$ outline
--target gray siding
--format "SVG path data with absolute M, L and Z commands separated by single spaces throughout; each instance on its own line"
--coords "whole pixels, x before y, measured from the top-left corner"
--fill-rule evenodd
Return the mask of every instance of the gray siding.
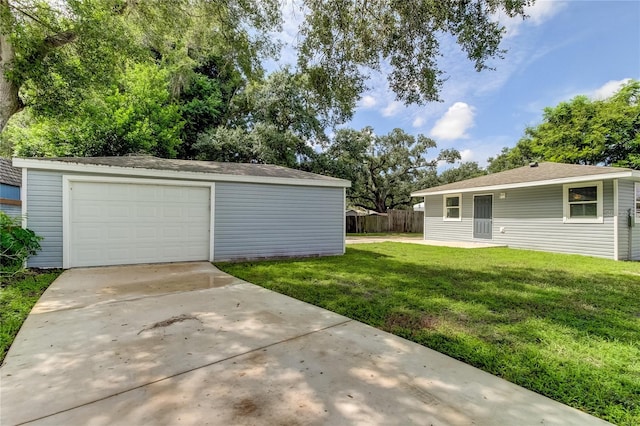
M 631 240 L 633 229 L 628 226 L 628 209 L 631 209 L 634 198 L 634 185 L 632 181 L 620 180 L 618 184 L 618 208 L 619 223 L 618 232 L 618 250 L 620 260 L 628 260 L 630 247 L 629 243 Z M 633 209 L 631 211 L 633 214 Z
M 38 254 L 29 259 L 28 266 L 33 267 L 62 267 L 62 190 L 62 174 L 58 172 L 53 172 L 33 170 L 27 170 L 27 192 L 26 196 L 27 208 L 27 227 L 45 239 L 40 242 L 42 249 Z
M 22 214 L 22 210 L 21 206 L 17 206 L 13 205 L 5 204 L 0 203 L 0 211 L 6 212 L 5 213 L 9 216 L 19 218 Z
M 341 254 L 343 250 L 343 223 L 344 219 L 343 188 L 300 187 L 290 186 L 232 183 L 216 183 L 215 192 L 214 254 L 216 261 L 253 258 Z
M 472 194 L 462 194 L 462 221 L 443 221 L 443 195 L 425 197 L 425 219 L 424 230 L 426 239 L 448 241 L 473 241 L 473 224 L 472 219 L 473 213 Z
M 425 239 L 457 241 L 489 241 L 499 244 L 505 244 L 511 247 L 556 252 L 573 253 L 610 258 L 614 257 L 613 218 L 613 182 L 604 180 L 603 185 L 604 205 L 604 223 L 563 223 L 563 208 L 562 185 L 556 185 L 507 190 L 493 193 L 493 240 L 473 240 L 473 193 L 463 194 L 463 217 L 462 222 L 442 221 L 442 196 L 426 197 L 425 224 Z M 507 194 L 505 199 L 499 199 L 499 192 Z M 481 191 L 477 194 L 487 194 Z
M 619 195 L 618 203 L 619 207 L 619 258 L 622 260 L 640 260 L 640 220 L 635 218 L 635 186 L 633 181 L 624 180 L 620 180 L 618 185 Z M 631 227 L 628 226 L 628 215 L 630 212 L 634 220 Z
M 225 260 L 279 256 L 299 256 L 341 254 L 343 250 L 344 193 L 342 188 L 305 187 L 259 184 L 215 183 L 214 252 L 215 260 Z M 62 212 L 62 172 L 28 170 L 27 181 L 27 226 L 45 239 L 41 240 L 42 250 L 27 263 L 32 267 L 63 267 Z

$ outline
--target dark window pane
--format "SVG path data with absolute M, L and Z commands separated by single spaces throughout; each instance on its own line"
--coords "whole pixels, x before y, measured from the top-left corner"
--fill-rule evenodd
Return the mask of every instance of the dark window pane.
M 588 186 L 590 187 L 569 188 L 569 202 L 597 201 L 597 186 Z
M 590 203 L 586 204 L 574 204 L 570 205 L 570 217 L 574 218 L 575 217 L 588 217 L 590 218 L 597 217 L 597 203 Z
M 447 208 L 446 218 L 459 218 L 459 211 L 460 209 L 456 207 L 452 207 L 454 208 Z
M 455 207 L 459 206 L 460 198 L 458 197 L 450 197 L 446 198 L 446 206 L 449 207 Z

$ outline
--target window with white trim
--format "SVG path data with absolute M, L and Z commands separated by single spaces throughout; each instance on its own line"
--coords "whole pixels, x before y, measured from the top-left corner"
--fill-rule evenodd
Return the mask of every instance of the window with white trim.
M 603 223 L 603 200 L 602 181 L 597 182 L 590 182 L 571 184 L 566 184 L 563 186 L 564 212 L 564 221 L 569 223 L 574 222 Z
M 462 198 L 461 194 L 450 194 L 443 196 L 443 220 L 457 221 L 461 221 L 462 203 Z

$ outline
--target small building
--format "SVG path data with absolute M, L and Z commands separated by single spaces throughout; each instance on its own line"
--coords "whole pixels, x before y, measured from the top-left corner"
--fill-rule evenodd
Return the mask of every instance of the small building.
M 13 159 L 13 165 L 24 169 L 23 211 L 26 215 L 26 226 L 44 238 L 41 242 L 42 250 L 27 263 L 33 267 L 76 267 L 206 260 L 213 261 L 344 254 L 345 240 L 345 188 L 351 185 L 348 181 L 272 165 L 227 163 L 164 159 L 147 156 L 122 157 Z
M 20 217 L 22 213 L 21 192 L 21 188 L 22 174 L 21 169 L 12 166 L 11 159 L 0 158 L 0 211 L 2 211 L 13 217 Z
M 542 162 L 515 169 L 413 192 L 412 196 L 425 197 L 424 238 L 428 240 L 480 242 L 490 242 L 516 248 L 587 255 L 620 260 L 640 260 L 640 228 L 634 225 L 640 218 L 640 171 L 625 168 L 590 166 Z

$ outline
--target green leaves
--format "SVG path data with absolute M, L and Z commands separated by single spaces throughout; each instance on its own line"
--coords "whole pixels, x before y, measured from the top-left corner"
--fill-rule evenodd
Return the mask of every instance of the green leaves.
M 611 97 L 606 99 L 592 100 L 585 96 L 578 96 L 569 101 L 560 103 L 555 107 L 545 107 L 542 123 L 535 127 L 530 127 L 525 130 L 525 135 L 514 148 L 504 150 L 498 157 L 489 159 L 489 171 L 494 172 L 522 166 L 528 162 L 541 160 L 555 162 L 628 167 L 640 170 L 640 82 L 632 80 Z
M 35 254 L 41 249 L 39 242 L 43 238 L 36 235 L 32 230 L 28 229 L 22 228 L 20 218 L 14 218 L 10 217 L 5 213 L 0 210 L 0 275 L 7 274 L 13 274 L 23 268 L 25 262 L 30 256 Z
M 426 181 L 436 173 L 437 160 L 427 160 L 427 150 L 436 147 L 435 141 L 422 135 L 414 136 L 406 133 L 400 129 L 395 129 L 385 136 L 375 136 L 372 128 L 368 127 L 358 131 L 351 129 L 339 129 L 336 134 L 329 148 L 315 159 L 313 171 L 351 180 L 352 185 L 347 191 L 347 197 L 351 205 L 381 212 L 400 207 L 410 207 L 412 202 L 410 192 L 424 186 Z M 445 150 L 443 156 L 449 158 L 459 156 L 456 150 Z
M 153 64 L 133 64 L 125 71 L 121 80 L 104 91 L 94 91 L 86 95 L 86 99 L 80 103 L 76 112 L 66 117 L 35 117 L 28 127 L 10 127 L 7 135 L 13 139 L 16 154 L 24 156 L 90 156 L 123 155 L 129 153 L 146 153 L 164 157 L 176 157 L 177 147 L 180 143 L 180 135 L 183 125 L 179 106 L 172 102 L 168 87 L 168 72 L 157 67 Z
M 312 75 L 332 77 L 315 80 L 319 82 L 318 89 L 343 100 L 354 94 L 359 94 L 367 80 L 367 69 L 379 70 L 382 63 L 389 63 L 392 69 L 388 77 L 389 85 L 398 98 L 408 103 L 420 103 L 438 100 L 438 93 L 443 81 L 443 71 L 438 67 L 437 58 L 441 55 L 440 42 L 443 35 L 452 35 L 478 71 L 487 68 L 486 62 L 489 58 L 498 57 L 504 52 L 499 47 L 503 29 L 492 17 L 499 9 L 511 17 L 523 13 L 523 9 L 530 1 L 475 0 L 469 1 L 431 1 L 427 0 L 404 2 L 381 0 L 366 1 L 360 0 L 307 0 L 304 5 L 310 10 L 305 25 L 301 30 L 303 37 L 300 48 L 299 66 L 304 70 L 313 70 Z

